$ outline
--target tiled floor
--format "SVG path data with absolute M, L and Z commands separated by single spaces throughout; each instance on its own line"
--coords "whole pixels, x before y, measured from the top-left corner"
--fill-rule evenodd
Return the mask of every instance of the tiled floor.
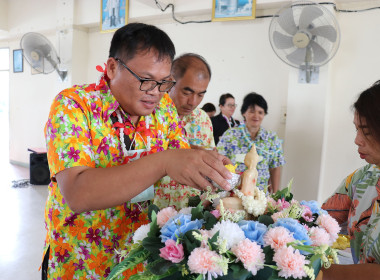
M 24 188 L 12 188 L 12 181 L 20 179 L 29 179 L 29 168 L 9 164 L 8 159 L 7 152 L 0 151 L 1 156 L 0 161 L 0 209 L 1 217 L 0 222 L 1 226 L 0 233 L 0 280 L 34 280 L 41 279 L 39 268 L 42 258 L 42 251 L 45 234 L 44 221 L 44 207 L 48 191 L 47 186 L 39 185 L 31 186 Z

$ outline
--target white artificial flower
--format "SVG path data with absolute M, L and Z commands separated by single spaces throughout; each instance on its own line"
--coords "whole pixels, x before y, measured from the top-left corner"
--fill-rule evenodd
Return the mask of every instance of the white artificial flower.
M 178 212 L 181 214 L 187 215 L 191 214 L 191 210 L 195 207 L 185 207 L 187 208 L 183 208 Z
M 224 221 L 224 220 L 214 225 L 210 232 L 210 236 L 213 236 L 219 230 L 219 234 L 220 240 L 227 240 L 227 248 L 228 250 L 233 246 L 237 244 L 241 241 L 245 239 L 245 235 L 242 229 L 236 223 L 229 221 Z
M 150 230 L 150 226 L 151 225 L 147 224 L 139 227 L 135 232 L 133 236 L 133 242 L 136 243 L 139 241 L 141 241 L 145 238 L 147 237 L 148 233 Z

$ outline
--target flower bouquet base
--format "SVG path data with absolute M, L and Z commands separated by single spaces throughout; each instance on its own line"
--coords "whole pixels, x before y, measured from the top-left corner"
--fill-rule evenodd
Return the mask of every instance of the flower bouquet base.
M 338 236 L 339 227 L 336 221 L 319 207 L 315 201 L 299 202 L 293 199 L 289 183 L 288 187 L 266 198 L 266 205 L 264 213 L 249 220 L 243 218 L 248 216 L 237 212 L 233 213 L 222 207 L 218 210 L 211 206 L 204 207 L 199 197 L 192 198 L 189 202 L 189 207 L 178 211 L 171 207 L 160 209 L 154 205 L 149 206 L 149 215 L 150 223 L 137 229 L 133 237 L 133 244 L 120 254 L 121 262 L 113 268 L 107 280 L 116 279 L 123 271 L 133 268 L 138 264 L 144 264 L 144 270 L 128 279 L 150 280 L 167 279 L 235 279 L 239 280 L 252 279 L 309 279 L 314 280 L 318 274 L 322 265 L 328 267 L 333 259 L 337 263 L 337 253 L 331 246 Z M 206 200 L 213 200 L 211 190 L 206 196 Z

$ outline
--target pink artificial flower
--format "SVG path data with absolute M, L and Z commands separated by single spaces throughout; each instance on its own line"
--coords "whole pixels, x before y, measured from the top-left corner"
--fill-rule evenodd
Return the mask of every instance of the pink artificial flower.
M 309 234 L 312 241 L 312 246 L 319 246 L 327 244 L 327 245 L 331 246 L 332 244 L 331 240 L 330 242 L 330 237 L 326 230 L 323 228 L 317 227 L 313 227 L 309 230 Z
M 244 239 L 244 240 L 239 242 L 237 245 L 233 246 L 231 250 L 243 264 L 246 269 L 252 273 L 252 275 L 256 275 L 258 270 L 262 269 L 264 267 L 265 257 L 260 245 L 255 242 L 253 242 L 248 239 Z
M 279 200 L 275 203 L 277 204 L 277 208 L 281 211 L 284 209 L 285 209 L 289 207 L 290 207 L 290 203 L 285 200 L 285 198 L 281 198 L 283 199 L 277 199 Z
M 201 242 L 201 246 L 199 247 L 204 248 L 208 248 L 208 239 L 212 237 L 209 232 L 208 230 L 200 229 L 200 232 L 203 238 L 204 238 Z
M 317 224 L 326 230 L 330 237 L 330 244 L 333 244 L 338 237 L 338 233 L 339 233 L 341 229 L 337 221 L 328 214 L 323 214 L 319 216 L 316 222 Z
M 294 248 L 290 246 L 288 247 L 283 247 L 277 250 L 274 255 L 273 259 L 276 263 L 277 266 L 280 270 L 278 275 L 287 279 L 291 277 L 296 278 L 303 279 L 301 278 L 308 276 L 304 270 L 304 266 L 310 262 L 304 258 L 306 257 L 298 252 L 300 251 L 294 249 Z
M 295 241 L 295 240 L 291 232 L 287 229 L 283 227 L 273 227 L 275 228 L 270 228 L 264 236 L 263 238 L 265 245 L 270 245 L 272 249 L 276 250 L 283 247 L 286 247 L 287 243 Z
M 172 240 L 173 239 L 168 239 L 165 243 L 165 247 L 160 249 L 160 254 L 159 256 L 174 263 L 178 263 L 182 261 L 184 258 L 184 252 L 183 245 L 181 244 L 176 245 L 176 241 Z
M 286 218 L 289 216 L 285 215 L 284 216 L 284 212 L 277 212 L 273 214 L 272 213 L 271 217 L 274 221 L 275 222 L 278 220 L 276 219 L 282 218 Z
M 218 275 L 221 276 L 223 275 L 223 270 L 218 263 L 221 259 L 221 256 L 216 253 L 217 252 L 212 251 L 207 248 L 200 248 L 198 247 L 193 250 L 190 255 L 188 259 L 188 264 L 190 272 L 193 273 L 206 275 L 207 274 L 214 276 L 216 279 Z
M 219 219 L 221 216 L 220 211 L 216 209 L 214 211 L 213 209 L 210 213 L 215 216 L 215 218 Z
M 157 213 L 157 222 L 158 226 L 162 228 L 170 218 L 171 218 L 178 214 L 178 212 L 172 207 L 167 207 L 165 208 L 164 208 Z
M 303 217 L 305 221 L 310 222 L 312 222 L 314 219 L 313 214 L 310 208 L 311 207 L 309 207 L 305 205 L 301 205 L 301 206 L 303 210 L 302 217 Z
M 268 197 L 267 200 L 267 208 L 274 209 L 276 208 L 276 202 L 272 197 Z

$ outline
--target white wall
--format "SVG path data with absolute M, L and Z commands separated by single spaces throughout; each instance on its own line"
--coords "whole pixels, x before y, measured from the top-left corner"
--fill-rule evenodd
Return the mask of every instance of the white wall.
M 258 19 L 247 21 L 232 21 L 182 25 L 173 21 L 169 10 L 163 13 L 155 7 L 153 0 L 130 0 L 130 22 L 139 21 L 154 24 L 168 33 L 176 46 L 177 54 L 193 51 L 204 56 L 211 65 L 213 76 L 203 103 L 212 102 L 217 105 L 220 94 L 231 91 L 240 106 L 246 93 L 254 90 L 268 100 L 269 112 L 263 124 L 266 128 L 276 131 L 284 141 L 286 163 L 282 182 L 283 186 L 293 176 L 296 199 L 317 199 L 322 200 L 328 196 L 345 175 L 364 163 L 358 159 L 353 142 L 354 132 L 351 113 L 349 109 L 357 94 L 380 77 L 378 47 L 380 43 L 380 10 L 358 13 L 336 13 L 341 28 L 342 40 L 337 55 L 328 65 L 320 68 L 322 85 L 298 85 L 297 80 L 298 71 L 285 64 L 274 54 L 268 39 L 268 30 L 271 18 Z M 67 16 L 73 23 L 68 29 L 67 40 L 72 40 L 71 57 L 67 57 L 70 83 L 82 83 L 95 82 L 98 76 L 95 65 L 103 65 L 108 56 L 109 44 L 113 33 L 99 33 L 100 2 L 91 0 L 43 0 L 33 1 L 9 0 L 9 37 L 0 40 L 0 46 L 9 46 L 11 50 L 18 48 L 21 35 L 26 32 L 35 31 L 43 33 L 57 46 L 58 32 Z M 52 99 L 60 89 L 70 85 L 60 81 L 56 73 L 45 75 L 30 75 L 30 67 L 25 63 L 24 73 L 11 73 L 10 82 L 11 139 L 10 156 L 12 161 L 28 164 L 28 147 L 44 146 L 43 129 Z M 178 17 L 184 20 L 202 20 L 211 18 L 211 0 L 176 0 Z M 57 23 L 57 7 L 67 1 L 76 5 L 67 15 L 60 15 Z M 277 7 L 288 1 L 258 1 L 257 5 L 265 8 L 257 14 L 266 14 L 266 4 Z M 287 106 L 290 117 L 286 124 L 281 123 L 280 111 L 282 106 Z M 303 101 L 309 104 L 311 99 L 320 103 L 309 113 Z M 319 137 L 306 138 L 303 131 L 311 131 Z M 368 1 L 373 6 L 380 5 L 379 1 Z M 239 107 L 234 116 L 240 119 Z M 25 9 L 19 10 L 21 4 Z
M 362 13 L 338 14 L 338 18 L 341 28 L 342 37 L 340 47 L 335 58 L 333 60 L 333 68 L 331 80 L 331 90 L 329 110 L 329 118 L 326 126 L 327 132 L 323 167 L 324 171 L 321 175 L 320 196 L 320 200 L 327 198 L 331 193 L 346 176 L 357 168 L 365 164 L 365 161 L 359 159 L 356 145 L 354 144 L 355 130 L 353 123 L 353 114 L 350 108 L 360 93 L 376 81 L 380 79 L 380 58 L 379 51 L 380 37 L 375 35 L 380 33 L 380 10 L 373 10 L 368 12 Z

